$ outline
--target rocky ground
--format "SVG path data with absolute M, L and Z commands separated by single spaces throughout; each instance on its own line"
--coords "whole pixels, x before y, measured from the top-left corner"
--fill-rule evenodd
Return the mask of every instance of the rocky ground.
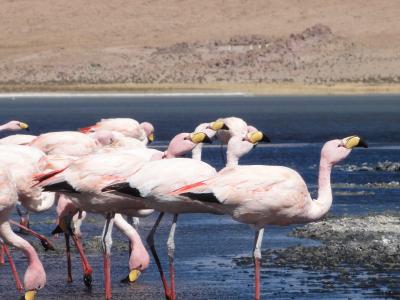
M 306 247 L 301 245 L 287 248 L 263 251 L 263 264 L 267 267 L 280 267 L 301 268 L 307 270 L 328 271 L 330 280 L 332 276 L 338 282 L 345 282 L 355 286 L 376 287 L 385 286 L 388 297 L 400 297 L 400 279 L 399 275 L 391 276 L 390 273 L 397 274 L 400 270 L 400 215 L 396 214 L 341 217 L 330 217 L 322 221 L 308 224 L 303 227 L 296 228 L 290 235 L 295 237 L 313 239 L 322 242 L 319 246 Z M 243 267 L 253 266 L 252 257 L 241 257 L 234 260 L 237 265 Z M 368 274 L 361 281 L 358 275 L 364 271 Z
M 75 0 L 68 4 L 43 1 L 32 4 L 25 1 L 7 1 L 0 15 L 0 24 L 4 35 L 0 39 L 0 85 L 37 84 L 84 84 L 133 83 L 167 84 L 254 83 L 267 84 L 276 83 L 315 84 L 330 85 L 348 83 L 375 85 L 400 83 L 400 42 L 396 40 L 399 21 L 396 15 L 400 8 L 395 1 L 380 2 L 370 0 L 349 2 L 336 0 L 321 6 L 317 0 L 302 1 L 296 5 L 288 1 L 277 4 L 260 1 L 233 1 L 228 4 L 222 1 L 206 1 L 201 4 L 172 1 L 168 5 L 162 1 L 140 1 L 134 3 L 118 0 L 112 5 L 106 1 L 90 4 Z

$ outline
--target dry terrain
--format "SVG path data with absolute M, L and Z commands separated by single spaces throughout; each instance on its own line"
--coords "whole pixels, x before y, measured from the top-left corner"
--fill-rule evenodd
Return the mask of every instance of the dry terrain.
M 308 0 L 288 0 L 278 1 L 256 0 L 186 0 L 136 0 L 89 1 L 77 0 L 64 1 L 42 0 L 0 0 L 0 91 L 44 90 L 85 88 L 104 89 L 110 84 L 111 89 L 134 89 L 138 87 L 172 89 L 183 85 L 189 88 L 209 88 L 246 89 L 246 85 L 254 86 L 285 87 L 281 90 L 299 90 L 309 87 L 349 86 L 364 90 L 400 91 L 400 2 L 396 0 L 334 0 L 330 1 Z

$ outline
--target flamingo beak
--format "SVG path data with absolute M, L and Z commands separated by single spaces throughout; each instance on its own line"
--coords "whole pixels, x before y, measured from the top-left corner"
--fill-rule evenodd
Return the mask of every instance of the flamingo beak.
M 151 143 L 153 142 L 155 138 L 154 133 L 150 133 L 147 138 L 148 138 L 148 142 Z
M 121 282 L 128 283 L 133 283 L 137 281 L 141 274 L 141 271 L 139 270 L 131 270 L 129 274 L 126 278 L 121 281 Z
M 211 123 L 210 124 L 209 128 L 213 129 L 215 131 L 224 129 L 225 130 L 229 130 L 229 129 L 225 123 L 224 123 L 223 119 L 220 119 L 216 121 Z
M 31 291 L 26 291 L 24 296 L 22 298 L 21 296 L 21 300 L 34 300 L 36 297 L 37 291 L 35 290 L 29 290 Z
M 265 142 L 270 143 L 271 141 L 264 133 L 260 131 L 256 131 L 256 132 L 249 133 L 247 136 L 248 141 L 254 144 L 256 144 L 259 142 Z
M 212 143 L 212 141 L 205 133 L 201 132 L 199 132 L 191 134 L 190 139 L 193 143 L 197 144 L 202 143 Z
M 29 131 L 29 125 L 25 123 L 21 122 L 20 121 L 19 126 L 21 129 L 25 129 L 25 130 Z
M 361 147 L 368 148 L 368 145 L 361 137 L 357 136 L 351 136 L 343 139 L 342 142 L 343 146 L 348 149 L 352 149 L 356 147 Z

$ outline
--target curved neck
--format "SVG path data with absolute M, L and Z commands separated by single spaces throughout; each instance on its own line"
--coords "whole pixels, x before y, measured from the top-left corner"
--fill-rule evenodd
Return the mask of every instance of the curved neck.
M 144 246 L 139 234 L 137 232 L 120 214 L 115 214 L 114 223 L 118 230 L 128 237 L 130 241 L 132 246 L 130 258 L 129 262 L 129 266 L 130 270 L 146 268 L 145 263 L 139 259 L 138 260 L 138 256 L 144 251 L 148 258 L 148 256 Z M 143 259 L 143 254 L 142 257 Z
M 0 224 L 0 234 L 4 241 L 9 244 L 23 251 L 26 256 L 27 256 L 29 265 L 27 271 L 34 267 L 43 269 L 42 264 L 35 250 L 31 244 L 13 232 L 13 231 L 8 221 L 6 221 Z M 25 281 L 25 289 L 31 289 L 27 285 Z
M 31 193 L 27 194 L 21 194 L 20 196 L 20 200 L 23 206 L 30 211 L 37 212 L 47 211 L 49 209 L 54 205 L 55 199 L 55 193 L 51 192 L 41 192 L 39 188 L 34 188 L 36 189 L 32 189 Z
M 311 206 L 310 212 L 309 216 L 310 220 L 317 220 L 323 217 L 329 210 L 332 204 L 333 197 L 332 196 L 332 191 L 330 179 L 331 176 L 332 164 L 328 162 L 325 158 L 321 157 L 320 165 L 319 169 L 318 190 L 318 199 L 312 201 Z

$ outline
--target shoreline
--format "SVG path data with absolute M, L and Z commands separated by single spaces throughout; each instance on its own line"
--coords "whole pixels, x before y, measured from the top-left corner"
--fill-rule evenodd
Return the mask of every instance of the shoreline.
M 353 84 L 318 85 L 292 84 L 258 84 L 236 83 L 193 84 L 120 84 L 117 83 L 113 84 L 0 84 L 0 98 L 6 97 L 39 96 L 46 94 L 50 96 L 61 96 L 80 95 L 84 96 L 93 95 L 94 97 L 98 95 L 143 96 L 216 96 L 286 96 L 297 95 L 301 96 L 336 95 L 361 95 L 400 94 L 400 84 L 383 84 L 379 85 Z

